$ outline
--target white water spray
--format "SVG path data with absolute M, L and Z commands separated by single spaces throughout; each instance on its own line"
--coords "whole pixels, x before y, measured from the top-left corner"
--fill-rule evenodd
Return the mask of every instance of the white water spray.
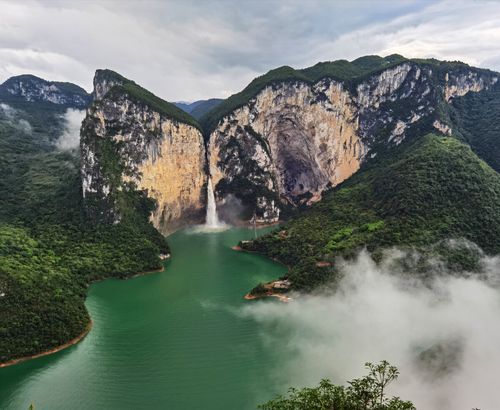
M 208 179 L 207 190 L 207 199 L 206 222 L 206 226 L 212 228 L 218 228 L 222 226 L 222 225 L 218 218 L 216 206 L 215 197 L 212 185 L 211 177 L 209 175 Z

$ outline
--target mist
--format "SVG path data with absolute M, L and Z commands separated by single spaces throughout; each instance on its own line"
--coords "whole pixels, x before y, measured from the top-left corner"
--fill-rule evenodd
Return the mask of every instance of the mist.
M 31 135 L 32 133 L 32 129 L 31 125 L 26 119 L 18 118 L 18 114 L 17 110 L 10 106 L 4 103 L 0 103 L 0 114 L 1 114 L 0 118 L 7 122 L 18 130 L 26 134 Z
M 222 201 L 217 204 L 217 211 L 219 216 L 224 222 L 235 225 L 239 225 L 240 224 L 248 219 L 244 217 L 245 208 L 241 200 L 232 194 L 227 194 Z
M 56 143 L 56 147 L 61 150 L 66 151 L 75 149 L 79 147 L 80 137 L 80 130 L 81 124 L 85 116 L 85 110 L 68 109 L 64 115 L 64 130 L 62 134 L 58 139 Z
M 500 366 L 500 290 L 498 284 L 500 273 L 500 259 L 483 257 L 484 275 L 436 274 L 433 279 L 419 280 L 395 270 L 391 254 L 379 265 L 375 264 L 367 252 L 362 252 L 354 261 L 341 263 L 342 278 L 336 288 L 312 295 L 294 295 L 291 303 L 270 302 L 266 301 L 254 303 L 244 308 L 241 313 L 261 323 L 262 342 L 273 347 L 283 364 L 274 371 L 277 387 L 284 393 L 289 386 L 301 387 L 317 385 L 321 378 L 329 378 L 335 383 L 340 384 L 365 374 L 364 363 L 386 360 L 399 368 L 401 376 L 391 387 L 389 393 L 413 402 L 419 410 L 484 409 L 500 408 L 498 373 Z M 288 342 L 281 342 L 284 333 Z

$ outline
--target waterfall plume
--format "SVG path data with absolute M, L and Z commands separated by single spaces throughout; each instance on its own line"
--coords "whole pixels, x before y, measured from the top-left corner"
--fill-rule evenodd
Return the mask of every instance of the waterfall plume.
M 209 175 L 208 179 L 207 190 L 207 200 L 206 219 L 205 223 L 207 227 L 214 228 L 218 228 L 222 226 L 222 225 L 218 218 L 216 206 L 215 197 L 212 185 L 211 177 Z

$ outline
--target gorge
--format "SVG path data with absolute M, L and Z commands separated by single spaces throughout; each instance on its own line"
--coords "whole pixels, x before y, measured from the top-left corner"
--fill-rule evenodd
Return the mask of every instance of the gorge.
M 378 154 L 430 132 L 446 135 L 460 135 L 465 131 L 453 119 L 455 101 L 466 95 L 496 90 L 499 75 L 491 71 L 469 67 L 461 63 L 450 63 L 431 60 L 412 60 L 396 55 L 383 58 L 369 55 L 350 62 L 342 60 L 317 65 L 301 70 L 284 67 L 273 70 L 255 80 L 241 92 L 218 104 L 197 121 L 171 104 L 157 98 L 136 84 L 109 70 L 97 70 L 94 81 L 94 100 L 82 128 L 82 165 L 83 191 L 91 213 L 97 220 L 110 221 L 120 219 L 118 199 L 128 184 L 143 192 L 159 204 L 152 217 L 153 225 L 163 233 L 173 232 L 180 227 L 200 222 L 207 203 L 206 188 L 209 174 L 221 216 L 229 213 L 235 201 L 241 206 L 237 219 L 248 221 L 255 217 L 258 223 L 272 223 L 302 207 L 318 202 L 324 193 L 342 183 Z M 114 151 L 111 158 L 104 157 L 108 150 Z M 115 175 L 107 175 L 118 168 L 123 169 Z
M 404 392 L 423 394 L 426 377 L 463 377 L 459 370 L 446 368 L 450 354 L 463 367 L 476 371 L 467 361 L 482 347 L 464 332 L 494 304 L 500 247 L 500 164 L 498 160 L 500 109 L 500 73 L 459 63 L 388 55 L 320 63 L 302 70 L 283 66 L 253 80 L 245 89 L 223 101 L 209 101 L 210 110 L 193 116 L 112 70 L 96 70 L 92 94 L 72 84 L 51 82 L 32 76 L 13 77 L 0 86 L 0 171 L 5 177 L 0 183 L 0 362 L 49 351 L 82 334 L 92 318 L 95 327 L 81 343 L 61 353 L 1 370 L 0 408 L 26 408 L 32 399 L 39 408 L 60 408 L 60 403 L 89 409 L 152 407 L 195 408 L 198 402 L 209 408 L 252 408 L 294 384 L 317 383 L 318 375 L 341 381 L 357 376 L 359 369 L 347 366 L 349 372 L 330 371 L 313 353 L 293 344 L 309 331 L 319 337 L 300 346 L 315 345 L 317 340 L 338 340 L 341 346 L 357 345 L 347 336 L 355 331 L 344 323 L 345 335 L 316 318 L 349 316 L 349 305 L 335 289 L 352 291 L 358 303 L 364 294 L 363 279 L 387 294 L 390 310 L 400 302 L 408 309 L 399 320 L 412 322 L 412 309 L 424 311 L 440 301 L 433 291 L 452 295 L 425 338 L 403 338 L 400 349 L 365 349 L 374 355 L 361 360 L 395 359 L 412 374 L 415 390 L 398 384 Z M 290 307 L 268 300 L 247 302 L 242 297 L 253 288 L 254 297 L 264 296 L 263 286 L 279 278 L 288 279 L 289 291 L 301 295 Z M 455 322 L 456 335 L 438 334 L 453 305 L 469 300 L 459 291 L 463 283 L 478 291 L 470 295 L 474 311 Z M 59 144 L 70 110 L 86 108 L 77 148 Z M 384 318 L 392 316 L 369 299 L 366 309 L 351 309 L 356 323 L 367 313 L 388 332 L 395 331 Z M 402 289 L 408 276 L 418 292 L 418 301 Z M 124 282 L 104 279 L 123 279 L 165 267 L 165 271 Z M 356 351 L 338 348 L 330 357 L 356 356 Z M 453 385 L 442 408 L 453 408 Z M 241 226 L 276 225 L 256 232 Z M 318 350 L 331 352 L 327 344 L 317 343 Z M 263 255 L 232 251 L 238 242 L 242 250 Z M 355 276 L 365 269 L 375 276 Z M 68 376 L 81 373 L 83 382 Z M 487 406 L 495 401 L 485 394 Z M 426 279 L 433 285 L 427 294 Z M 61 383 L 52 389 L 52 379 Z M 283 374 L 269 368 L 286 369 Z M 168 261 L 159 258 L 171 253 Z

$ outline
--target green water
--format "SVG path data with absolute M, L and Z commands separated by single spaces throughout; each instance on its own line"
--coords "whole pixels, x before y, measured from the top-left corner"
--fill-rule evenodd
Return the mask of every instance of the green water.
M 241 297 L 257 283 L 279 277 L 285 268 L 259 256 L 234 251 L 230 248 L 240 240 L 251 238 L 254 232 L 244 229 L 232 229 L 221 233 L 199 233 L 179 232 L 168 238 L 174 255 L 162 273 L 152 274 L 126 281 L 107 280 L 92 286 L 86 303 L 94 323 L 93 329 L 82 342 L 59 353 L 0 370 L 0 409 L 27 409 L 32 401 L 37 410 L 116 409 L 250 409 L 277 393 L 271 370 L 280 364 L 276 351 L 262 342 L 260 325 L 250 318 L 237 315 L 242 306 L 249 303 L 280 303 L 271 301 L 248 302 Z

